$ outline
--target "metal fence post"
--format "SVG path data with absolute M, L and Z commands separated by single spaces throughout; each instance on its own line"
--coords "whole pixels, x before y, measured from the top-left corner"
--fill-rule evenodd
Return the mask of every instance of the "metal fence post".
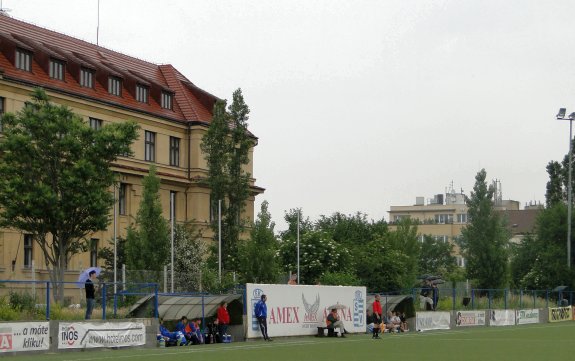
M 471 291 L 471 302 L 472 310 L 474 310 L 474 301 L 475 297 L 474 293 L 475 289 L 472 288 Z
M 154 284 L 155 299 L 154 306 L 154 316 L 155 318 L 159 318 L 159 308 L 158 291 L 158 283 Z
M 505 310 L 507 310 L 507 296 L 508 298 L 507 291 L 509 290 L 505 289 L 504 290 L 504 302 Z
M 453 288 L 452 291 L 452 306 L 454 312 L 456 309 L 456 288 Z
M 50 282 L 46 282 L 46 320 L 50 320 Z
M 206 327 L 205 322 L 205 315 L 204 311 L 205 312 L 204 307 L 205 303 L 204 300 L 204 296 L 203 292 L 201 296 L 202 298 L 202 326 L 205 327 Z
M 102 293 L 102 319 L 105 320 L 106 320 L 106 283 L 103 284 Z
M 520 290 L 519 301 L 519 308 L 523 308 L 522 303 L 523 290 Z

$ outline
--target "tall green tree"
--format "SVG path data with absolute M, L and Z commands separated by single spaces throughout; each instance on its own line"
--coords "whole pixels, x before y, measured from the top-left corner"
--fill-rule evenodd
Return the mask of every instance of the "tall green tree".
M 224 269 L 233 270 L 237 268 L 238 262 L 238 243 L 245 228 L 246 220 L 241 218 L 250 194 L 250 184 L 251 174 L 245 171 L 245 167 L 249 162 L 249 151 L 254 144 L 254 140 L 248 130 L 249 109 L 244 100 L 241 90 L 237 89 L 233 94 L 233 101 L 226 112 L 226 101 L 217 101 L 214 107 L 212 120 L 209 128 L 202 140 L 201 147 L 208 165 L 208 172 L 207 183 L 210 187 L 212 209 L 218 209 L 218 201 L 222 206 L 222 260 Z M 214 218 L 211 224 L 217 238 L 218 226 L 218 220 Z
M 142 179 L 143 190 L 139 208 L 137 213 L 135 226 L 129 227 L 127 234 L 126 251 L 128 262 L 128 266 L 133 270 L 146 270 L 160 272 L 167 263 L 170 253 L 170 235 L 168 222 L 163 218 L 159 190 L 160 192 L 160 180 L 156 173 L 156 166 L 151 166 L 148 174 Z
M 494 188 L 486 184 L 486 172 L 483 168 L 475 177 L 475 184 L 470 196 L 466 198 L 470 223 L 462 230 L 462 234 L 459 239 L 460 245 L 467 262 L 466 270 L 468 278 L 474 281 L 474 287 L 483 289 L 506 288 L 508 280 L 508 245 L 509 235 L 504 225 L 501 217 L 494 209 L 493 200 Z
M 454 270 L 457 266 L 455 256 L 453 256 L 453 244 L 447 242 L 439 241 L 428 235 L 424 235 L 421 247 L 421 251 L 419 263 L 419 274 L 430 274 L 439 275 L 443 277 L 448 277 Z
M 72 255 L 87 250 L 86 237 L 93 232 L 105 230 L 110 221 L 109 214 L 114 201 L 110 188 L 115 183 L 115 175 L 111 168 L 118 155 L 131 154 L 130 146 L 137 137 L 137 125 L 132 122 L 106 125 L 99 130 L 91 129 L 81 118 L 66 107 L 53 104 L 43 90 L 39 89 L 32 94 L 32 101 L 17 114 L 5 114 L 2 119 L 4 136 L 0 144 L 0 226 L 14 228 L 31 235 L 42 251 L 54 287 L 55 300 L 63 300 L 62 286 L 59 282 L 64 281 L 64 272 Z
M 546 186 L 546 206 L 550 207 L 566 199 L 564 190 L 562 186 L 564 177 L 564 172 L 560 163 L 555 161 L 550 161 L 546 168 L 549 176 L 549 180 Z
M 264 201 L 261 205 L 261 209 L 251 230 L 251 238 L 240 246 L 240 272 L 242 277 L 246 282 L 261 283 L 276 283 L 280 272 L 280 267 L 277 255 L 279 244 L 274 232 L 275 224 L 268 209 L 268 202 Z

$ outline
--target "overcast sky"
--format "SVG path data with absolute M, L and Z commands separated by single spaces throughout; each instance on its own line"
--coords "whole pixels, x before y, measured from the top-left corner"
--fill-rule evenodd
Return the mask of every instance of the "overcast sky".
M 287 228 L 283 220 L 284 211 L 300 207 L 313 220 L 337 211 L 347 214 L 362 212 L 372 219 L 387 219 L 390 205 L 414 205 L 416 196 L 433 197 L 451 184 L 469 194 L 477 172 L 485 167 L 488 179 L 500 179 L 504 198 L 522 202 L 544 201 L 547 162 L 562 159 L 569 147 L 569 124 L 554 117 L 561 105 L 575 112 L 575 1 L 483 0 L 422 1 L 414 0 L 341 1 L 333 0 L 318 1 L 128 0 L 100 0 L 99 45 L 155 63 L 171 63 L 196 85 L 221 98 L 231 99 L 232 92 L 240 87 L 251 110 L 250 129 L 259 139 L 254 158 L 254 176 L 266 192 L 257 198 L 256 214 L 262 201 L 267 200 L 278 231 Z M 10 16 L 95 43 L 97 24 L 97 0 L 3 0 Z

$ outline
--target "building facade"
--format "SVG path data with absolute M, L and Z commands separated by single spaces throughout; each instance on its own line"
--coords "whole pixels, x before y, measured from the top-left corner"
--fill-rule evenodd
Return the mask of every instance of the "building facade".
M 139 139 L 132 144 L 134 157 L 119 157 L 112 168 L 118 173 L 118 185 L 109 191 L 116 194 L 117 236 L 125 236 L 128 225 L 134 221 L 142 194 L 142 180 L 153 163 L 162 182 L 160 192 L 164 218 L 170 218 L 170 198 L 174 198 L 175 218 L 177 222 L 189 221 L 203 229 L 203 235 L 207 240 L 213 237 L 209 225 L 214 213 L 210 208 L 210 190 L 201 182 L 207 177 L 207 165 L 200 148 L 202 138 L 209 126 L 216 97 L 195 85 L 171 65 L 157 65 L 52 31 L 17 20 L 0 14 L 0 112 L 17 112 L 29 101 L 31 92 L 37 87 L 43 87 L 53 103 L 64 105 L 83 118 L 92 127 L 97 128 L 109 123 L 135 121 L 140 125 Z M 15 229 L 0 229 L 0 280 L 49 280 L 42 252 L 32 241 L 31 237 Z M 109 241 L 113 239 L 114 225 L 110 224 L 106 230 L 91 234 L 90 251 L 72 257 L 67 269 L 67 280 L 74 281 L 80 270 L 100 264 L 96 254 L 101 247 L 111 247 Z M 256 179 L 251 178 L 251 195 L 242 218 L 253 221 L 255 197 L 265 190 L 256 185 Z M 249 162 L 243 170 L 253 175 L 253 146 Z M 0 124 L 0 142 L 3 137 Z M 255 146 L 258 140 L 252 134 Z
M 389 230 L 395 230 L 398 222 L 407 218 L 417 222 L 418 236 L 422 242 L 424 236 L 430 236 L 439 241 L 450 242 L 454 247 L 454 254 L 459 266 L 465 267 L 465 260 L 461 255 L 456 241 L 461 235 L 469 220 L 468 213 L 468 208 L 465 202 L 465 194 L 456 192 L 452 188 L 448 193 L 438 194 L 426 201 L 423 197 L 416 197 L 415 205 L 403 206 L 391 206 L 389 213 Z M 538 212 L 542 209 L 540 205 L 530 205 L 520 210 L 520 202 L 512 200 L 503 200 L 500 193 L 496 192 L 494 203 L 494 210 L 501 213 L 511 237 L 509 241 L 517 243 L 521 241 L 525 235 L 533 232 Z M 499 190 L 501 185 L 497 182 Z

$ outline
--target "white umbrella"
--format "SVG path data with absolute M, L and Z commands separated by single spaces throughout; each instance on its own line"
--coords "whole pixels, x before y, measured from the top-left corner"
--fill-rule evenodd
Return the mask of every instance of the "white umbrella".
M 99 276 L 101 272 L 101 268 L 99 267 L 90 267 L 81 272 L 78 279 L 78 287 L 80 287 L 80 288 L 85 286 L 85 282 L 90 278 L 89 274 L 93 271 L 95 271 L 97 277 Z

